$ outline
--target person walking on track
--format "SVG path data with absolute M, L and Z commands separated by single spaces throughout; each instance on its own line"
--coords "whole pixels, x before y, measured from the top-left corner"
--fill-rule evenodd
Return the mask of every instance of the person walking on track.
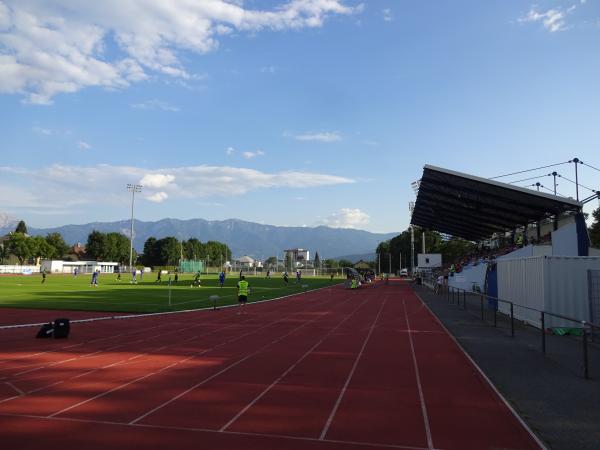
M 245 276 L 242 275 L 240 280 L 237 285 L 238 287 L 238 300 L 240 308 L 245 307 L 245 306 L 247 302 L 249 291 L 249 283 L 245 280 Z M 241 310 L 238 314 L 242 313 Z

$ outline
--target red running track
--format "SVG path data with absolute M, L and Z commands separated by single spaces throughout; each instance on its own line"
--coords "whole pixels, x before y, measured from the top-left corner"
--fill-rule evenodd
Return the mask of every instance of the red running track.
M 542 449 L 537 441 L 407 284 L 394 280 L 388 285 L 381 283 L 355 291 L 328 288 L 280 300 L 248 305 L 242 315 L 234 308 L 209 311 L 75 324 L 69 340 L 34 340 L 32 329 L 0 330 L 0 438 L 4 448 L 120 449 L 299 449 L 346 450 L 372 448 L 419 449 Z

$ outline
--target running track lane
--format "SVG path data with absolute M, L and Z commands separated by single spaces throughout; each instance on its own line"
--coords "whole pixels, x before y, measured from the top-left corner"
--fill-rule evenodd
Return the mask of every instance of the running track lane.
M 188 381 L 177 379 L 174 386 L 168 387 L 168 376 L 157 378 L 159 384 L 140 383 L 132 393 L 134 411 L 149 407 L 142 400 L 146 392 L 151 398 L 153 390 L 166 391 L 172 400 L 156 410 L 148 409 L 139 421 L 129 425 L 117 409 L 128 396 L 118 401 L 99 404 L 100 417 L 91 409 L 92 401 L 52 417 L 43 417 L 30 405 L 31 411 L 20 410 L 20 415 L 12 415 L 7 411 L 0 415 L 0 439 L 10 447 L 23 449 L 54 448 L 123 449 L 127 448 L 230 449 L 299 449 L 348 450 L 369 448 L 440 449 L 533 449 L 540 448 L 436 319 L 406 284 L 391 282 L 389 286 L 381 284 L 356 291 L 333 289 L 307 294 L 301 302 L 287 300 L 248 307 L 248 311 L 276 310 L 281 317 L 296 311 L 295 320 L 285 322 L 287 328 L 259 321 L 265 328 L 243 345 L 234 346 L 225 352 L 198 357 L 199 361 L 214 363 L 217 358 L 220 371 L 188 371 Z M 133 373 L 107 376 L 105 392 L 122 380 L 143 372 L 144 362 Z M 160 355 L 183 356 L 176 346 Z M 150 354 L 141 358 L 153 367 L 158 363 Z M 218 397 L 216 404 L 204 400 L 212 393 Z M 76 391 L 83 386 L 73 385 L 79 399 L 89 394 Z M 205 384 L 197 384 L 208 375 L 213 377 Z M 248 333 L 248 328 L 239 327 L 237 334 Z M 128 373 L 130 364 L 124 364 L 122 370 Z M 205 321 L 215 320 L 206 314 Z M 83 344 L 79 352 L 88 351 Z
M 155 354 L 136 359 L 133 363 L 126 366 L 111 366 L 105 370 L 93 372 L 93 375 L 83 376 L 89 367 L 73 367 L 75 376 L 70 376 L 63 382 L 48 386 L 48 380 L 43 379 L 48 388 L 29 395 L 0 402 L 0 412 L 13 413 L 24 413 L 33 409 L 44 415 L 50 415 L 79 403 L 113 390 L 122 385 L 136 387 L 135 393 L 141 393 L 140 405 L 125 397 L 122 403 L 115 403 L 116 409 L 109 406 L 108 411 L 113 414 L 118 414 L 137 407 L 142 407 L 150 397 L 158 395 L 168 395 L 169 389 L 176 388 L 178 381 L 189 384 L 191 379 L 203 371 L 218 370 L 219 365 L 226 363 L 229 357 L 234 357 L 245 348 L 234 342 L 245 336 L 251 335 L 253 341 L 247 337 L 249 346 L 263 344 L 272 340 L 274 330 L 270 327 L 280 327 L 287 331 L 294 322 L 304 323 L 296 317 L 303 314 L 310 302 L 295 302 L 295 304 L 280 303 L 274 306 L 270 312 L 267 308 L 261 308 L 263 312 L 255 315 L 264 322 L 248 328 L 248 323 L 253 321 L 245 319 L 251 314 L 237 316 L 232 309 L 223 311 L 226 316 L 238 323 L 238 329 L 223 326 L 220 333 L 213 333 L 197 342 L 194 350 L 190 355 L 189 341 L 182 346 L 182 336 L 171 336 L 166 341 L 171 343 L 168 353 L 162 350 Z M 171 369 L 179 361 L 176 370 L 166 371 L 167 379 L 157 390 L 148 382 L 160 377 L 154 376 L 166 369 Z M 83 358 L 87 363 L 104 364 L 107 358 L 116 358 L 112 352 L 104 351 L 100 358 Z M 19 372 L 9 379 L 15 386 L 23 386 L 23 375 Z M 69 358 L 61 366 L 76 363 L 81 358 Z M 55 378 L 64 377 L 64 370 L 56 371 L 47 371 L 51 374 L 56 373 Z M 320 317 L 314 313 L 315 307 L 309 307 L 311 317 Z M 288 311 L 282 315 L 277 313 L 283 306 Z M 203 358 L 194 358 L 194 354 L 201 354 Z M 218 349 L 220 353 L 215 354 L 214 349 Z M 51 367 L 56 369 L 57 363 Z M 139 344 L 133 347 L 139 348 Z

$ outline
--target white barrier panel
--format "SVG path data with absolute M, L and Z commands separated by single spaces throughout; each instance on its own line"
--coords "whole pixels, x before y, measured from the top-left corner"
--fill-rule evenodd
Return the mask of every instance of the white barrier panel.
M 499 260 L 497 264 L 498 272 L 498 298 L 522 305 L 552 313 L 587 321 L 590 320 L 590 308 L 588 288 L 588 270 L 600 270 L 600 257 L 581 257 L 543 256 L 537 257 Z M 537 327 L 541 326 L 539 312 L 515 308 L 515 317 L 525 321 Z M 547 327 L 575 327 L 580 325 L 574 322 L 547 316 L 545 323 Z M 504 313 L 510 313 L 510 306 L 501 302 L 498 309 Z
M 40 266 L 30 265 L 0 265 L 0 274 L 32 274 L 40 272 Z

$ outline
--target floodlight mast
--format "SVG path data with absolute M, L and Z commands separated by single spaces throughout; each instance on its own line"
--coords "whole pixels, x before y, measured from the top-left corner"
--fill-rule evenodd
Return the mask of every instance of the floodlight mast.
M 136 184 L 127 184 L 127 190 L 132 193 L 131 214 L 130 242 L 130 248 L 129 269 L 131 270 L 133 266 L 133 257 L 132 259 L 133 251 L 133 244 L 134 222 L 134 200 L 136 192 L 141 192 L 143 186 Z

